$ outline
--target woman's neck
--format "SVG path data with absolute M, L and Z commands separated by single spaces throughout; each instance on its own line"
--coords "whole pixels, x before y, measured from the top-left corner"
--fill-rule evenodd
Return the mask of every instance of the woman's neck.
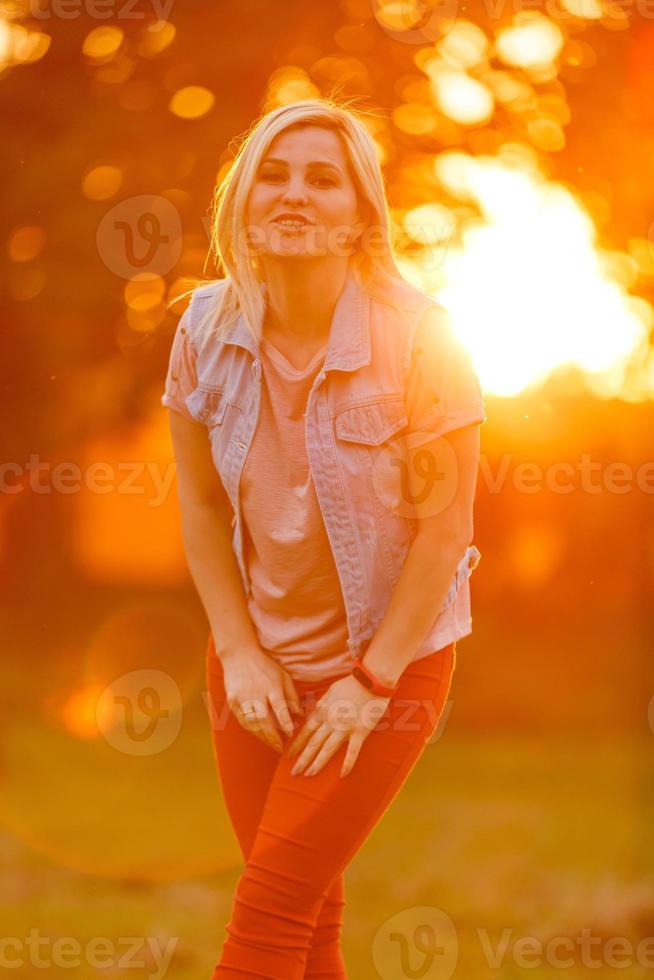
M 267 291 L 266 329 L 277 336 L 316 341 L 328 335 L 335 307 L 346 282 L 349 266 L 348 259 L 333 257 L 313 262 L 309 260 L 285 260 L 268 265 L 265 271 Z

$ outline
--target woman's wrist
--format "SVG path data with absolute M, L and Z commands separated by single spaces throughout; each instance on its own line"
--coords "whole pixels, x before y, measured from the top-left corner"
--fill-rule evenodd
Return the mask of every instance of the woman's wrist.
M 355 661 L 352 668 L 352 675 L 371 693 L 381 697 L 392 697 L 396 692 L 398 680 L 389 680 L 380 676 L 376 673 L 359 657 Z
M 214 643 L 217 657 L 222 663 L 226 663 L 238 660 L 242 662 L 248 659 L 259 659 L 266 654 L 257 642 L 249 640 L 241 642 L 236 641 L 228 643 L 223 643 L 219 645 L 215 642 L 215 632 L 214 635 Z

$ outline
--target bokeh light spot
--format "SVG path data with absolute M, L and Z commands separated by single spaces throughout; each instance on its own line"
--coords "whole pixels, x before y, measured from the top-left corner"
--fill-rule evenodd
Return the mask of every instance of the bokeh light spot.
M 94 168 L 85 175 L 82 186 L 84 195 L 91 200 L 105 200 L 116 194 L 122 183 L 123 176 L 122 171 L 119 167 L 111 165 L 102 165 Z
M 213 93 L 203 86 L 190 85 L 180 89 L 172 96 L 169 105 L 170 111 L 181 118 L 190 119 L 197 119 L 207 114 L 214 105 L 215 99 Z
M 93 29 L 85 38 L 82 47 L 83 54 L 93 60 L 100 61 L 112 58 L 118 51 L 123 43 L 124 35 L 122 29 L 114 26 L 104 26 Z
M 518 16 L 514 25 L 501 30 L 496 41 L 496 51 L 501 60 L 507 64 L 529 69 L 543 68 L 551 65 L 558 55 L 563 45 L 563 35 L 558 25 L 548 18 L 539 14 L 530 15 Z
M 432 83 L 436 99 L 442 111 L 453 120 L 462 124 L 477 125 L 490 119 L 494 109 L 494 99 L 490 90 L 480 82 L 459 71 L 442 70 L 438 72 Z
M 146 57 L 152 57 L 157 55 L 170 46 L 174 39 L 176 34 L 176 28 L 172 23 L 165 21 L 157 21 L 146 29 L 139 41 L 137 50 L 139 55 Z
M 143 273 L 135 276 L 126 286 L 124 291 L 125 301 L 128 307 L 136 312 L 145 313 L 155 309 L 162 302 L 165 292 L 165 282 L 163 278 L 150 273 Z
M 40 226 L 31 225 L 15 228 L 10 235 L 7 250 L 12 262 L 26 262 L 32 260 L 42 252 L 45 244 L 46 237 L 44 228 Z
M 432 132 L 435 128 L 437 123 L 434 111 L 431 106 L 409 102 L 394 108 L 392 115 L 393 120 L 398 129 L 408 134 L 415 135 L 422 135 Z

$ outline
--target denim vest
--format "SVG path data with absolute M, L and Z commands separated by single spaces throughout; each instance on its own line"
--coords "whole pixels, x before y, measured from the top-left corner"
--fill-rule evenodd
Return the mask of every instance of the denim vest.
M 306 445 L 310 470 L 341 584 L 347 618 L 348 644 L 353 659 L 362 653 L 381 622 L 417 530 L 417 520 L 382 501 L 374 489 L 375 456 L 408 425 L 404 396 L 414 329 L 423 311 L 439 304 L 408 284 L 365 286 L 351 266 L 334 312 L 325 359 L 310 390 L 305 413 Z M 234 511 L 232 545 L 247 597 L 252 593 L 245 561 L 239 482 L 258 421 L 261 396 L 261 360 L 257 342 L 242 315 L 218 336 L 214 330 L 198 335 L 197 325 L 215 304 L 221 281 L 196 288 L 185 316 L 185 328 L 196 353 L 197 386 L 184 400 L 192 416 L 207 427 L 213 459 Z M 472 632 L 468 578 L 482 556 L 472 544 L 463 553 L 438 616 L 414 659 L 418 659 Z

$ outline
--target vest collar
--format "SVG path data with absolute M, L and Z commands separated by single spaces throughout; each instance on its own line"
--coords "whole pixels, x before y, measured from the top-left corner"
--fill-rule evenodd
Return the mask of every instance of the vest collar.
M 359 275 L 354 266 L 349 265 L 344 286 L 336 303 L 331 324 L 326 355 L 322 370 L 355 370 L 371 362 L 370 314 L 370 301 Z M 242 312 L 231 326 L 220 335 L 221 342 L 239 345 L 250 351 L 254 357 L 259 357 L 259 345 L 248 325 Z M 262 295 L 267 298 L 267 286 L 262 282 L 261 287 Z

